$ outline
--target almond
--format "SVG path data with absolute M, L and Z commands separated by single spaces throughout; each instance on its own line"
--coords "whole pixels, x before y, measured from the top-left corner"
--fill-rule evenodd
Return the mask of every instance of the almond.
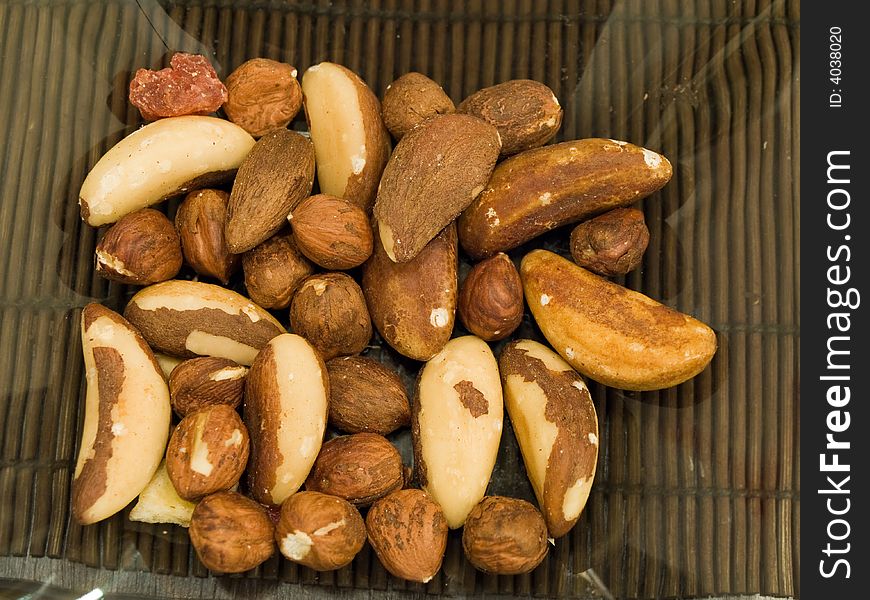
M 410 422 L 410 407 L 405 387 L 398 373 L 378 361 L 362 356 L 351 356 L 333 359 L 327 363 L 330 385 L 329 420 L 330 424 L 348 433 L 370 432 L 386 435 Z
M 337 356 L 358 354 L 367 346 L 372 334 L 372 327 L 364 296 L 358 284 L 349 276 L 343 273 L 325 273 L 307 278 L 294 296 L 290 311 L 290 320 L 293 331 L 307 339 L 321 354 L 325 361 Z
M 169 477 L 181 497 L 191 501 L 215 492 L 229 489 L 237 484 L 246 466 L 249 454 L 249 440 L 248 431 L 234 408 L 224 403 L 203 408 L 184 417 L 172 433 L 167 449 L 166 464 Z
M 171 223 L 165 215 L 158 211 L 146 208 L 126 215 L 108 229 L 96 247 L 96 272 L 107 279 L 123 283 L 137 285 L 147 285 L 171 279 L 178 273 L 182 264 L 181 246 L 178 235 Z
M 305 484 L 307 490 L 316 491 L 341 497 L 358 506 L 365 506 L 393 491 L 401 488 L 403 484 L 403 472 L 402 459 L 395 447 L 385 437 L 371 433 L 359 433 L 351 435 L 338 437 L 324 443 Z
M 370 508 L 366 518 L 366 527 L 369 541 L 381 563 L 394 577 L 425 583 L 431 580 L 441 567 L 446 548 L 448 533 L 447 523 L 441 508 L 426 492 L 416 489 L 405 489 L 394 492 L 379 500 Z
M 384 170 L 373 211 L 377 224 L 378 234 L 387 256 L 394 262 L 405 263 L 417 256 L 427 244 L 468 207 L 485 187 L 497 160 L 501 146 L 497 130 L 491 125 L 474 117 L 459 114 L 434 116 L 406 135 L 397 145 Z
M 346 200 L 323 194 L 319 194 L 308 198 L 299 204 L 289 217 L 295 238 L 300 251 L 311 261 L 324 268 L 332 270 L 347 270 L 361 265 L 372 254 L 373 242 L 371 227 L 365 211 Z
M 242 253 L 258 245 L 279 231 L 296 205 L 309 195 L 313 185 L 315 169 L 315 157 L 313 144 L 307 138 L 296 132 L 285 129 L 278 129 L 270 132 L 259 139 L 240 167 L 230 195 L 225 232 L 228 248 L 232 253 Z
M 514 248 L 549 230 L 587 218 L 614 208 L 626 206 L 659 190 L 671 179 L 672 167 L 666 158 L 656 152 L 621 141 L 594 138 L 566 142 L 529 150 L 508 158 L 497 166 L 483 191 L 459 218 L 459 237 L 463 248 L 474 260 Z

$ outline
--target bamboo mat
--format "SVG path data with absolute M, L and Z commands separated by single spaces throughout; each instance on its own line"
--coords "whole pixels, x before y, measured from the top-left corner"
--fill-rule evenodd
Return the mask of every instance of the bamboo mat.
M 163 577 L 162 596 L 207 596 L 215 581 L 194 557 L 183 529 L 130 523 L 125 513 L 86 529 L 69 520 L 70 483 L 84 391 L 78 320 L 81 307 L 93 298 L 120 309 L 131 291 L 94 276 L 92 256 L 98 232 L 80 223 L 76 194 L 88 170 L 107 149 L 136 127 L 138 115 L 125 98 L 131 70 L 162 65 L 171 49 L 209 54 L 223 78 L 248 57 L 265 56 L 305 68 L 323 59 L 339 62 L 358 72 L 379 95 L 396 76 L 414 69 L 437 79 L 456 102 L 476 89 L 512 78 L 533 78 L 552 87 L 566 110 L 559 140 L 596 136 L 627 140 L 663 152 L 675 166 L 674 179 L 659 193 L 641 202 L 652 237 L 642 268 L 623 283 L 710 323 L 721 345 L 710 367 L 689 383 L 662 392 L 628 393 L 591 384 L 601 423 L 601 460 L 590 500 L 579 524 L 553 547 L 545 563 L 529 576 L 487 577 L 465 564 L 458 535 L 451 536 L 442 573 L 426 586 L 390 579 L 367 547 L 350 567 L 320 575 L 275 557 L 250 574 L 219 579 L 221 592 L 255 590 L 264 598 L 286 593 L 287 585 L 352 594 L 353 590 L 384 590 L 390 597 L 423 594 L 587 597 L 583 572 L 592 567 L 616 598 L 664 598 L 751 594 L 799 597 L 799 53 L 799 0 L 505 0 L 363 0 L 294 2 L 42 2 L 0 2 L 0 135 L 4 141 L 0 202 L 0 574 L 25 560 L 50 560 L 55 586 L 70 587 L 96 581 L 135 581 L 136 588 L 117 591 L 147 593 L 153 577 Z M 513 435 L 507 427 L 491 491 L 531 498 Z M 409 379 L 418 366 L 374 344 L 370 352 L 396 364 Z M 546 246 L 564 251 L 564 230 L 544 238 Z M 528 320 L 519 333 L 541 336 Z M 409 461 L 406 434 L 395 439 Z

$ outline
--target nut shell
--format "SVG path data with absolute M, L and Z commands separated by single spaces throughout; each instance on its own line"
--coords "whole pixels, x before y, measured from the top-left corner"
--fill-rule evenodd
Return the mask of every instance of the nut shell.
M 180 497 L 186 500 L 194 500 L 211 493 L 232 488 L 238 482 L 246 467 L 249 454 L 250 443 L 247 429 L 236 411 L 230 406 L 223 404 L 206 407 L 183 418 L 170 437 L 166 455 L 166 466 L 169 477 Z
M 362 291 L 357 283 L 348 275 L 341 273 L 326 273 L 306 278 L 293 298 L 290 311 L 291 326 L 294 332 L 306 338 L 321 354 L 325 361 L 337 356 L 358 354 L 367 346 L 372 334 L 372 324 Z
M 198 274 L 214 278 L 226 285 L 231 277 L 237 270 L 240 264 L 239 256 L 229 253 L 224 233 L 229 195 L 224 190 L 204 189 L 189 193 L 178 207 L 175 218 L 175 226 L 179 235 L 185 260 Z
M 370 432 L 386 435 L 410 422 L 410 405 L 404 384 L 396 372 L 379 362 L 370 358 L 359 356 L 352 356 L 333 359 L 327 363 L 330 386 L 329 419 L 330 424 L 348 433 Z
M 400 140 L 405 134 L 427 119 L 439 114 L 446 114 L 455 112 L 455 106 L 453 102 L 436 82 L 422 74 L 417 72 L 410 72 L 393 81 L 387 88 L 384 94 L 382 104 L 382 112 L 385 125 L 396 140 Z
M 464 525 L 462 539 L 465 555 L 475 568 L 488 573 L 504 575 L 516 575 L 530 572 L 540 564 L 547 554 L 548 532 L 542 515 L 531 503 L 519 499 L 496 496 L 490 496 L 484 498 L 470 513 Z
M 302 105 L 302 90 L 297 78 L 297 70 L 291 65 L 264 58 L 254 58 L 243 63 L 230 74 L 226 81 L 228 97 L 223 106 L 229 120 L 237 124 L 254 137 L 260 137 L 273 129 L 287 126 L 298 113 Z
M 283 555 L 290 560 L 319 571 L 335 570 L 349 564 L 365 544 L 366 536 L 365 524 L 357 508 L 342 498 L 311 491 L 301 491 L 287 498 L 282 505 L 276 529 L 276 540 Z
M 572 232 L 570 238 L 570 248 L 572 257 L 577 264 L 600 275 L 608 277 L 624 275 L 638 267 L 649 242 L 649 231 L 645 223 L 643 212 L 633 208 L 618 208 L 579 224 Z
M 293 296 L 303 280 L 314 273 L 315 267 L 300 252 L 292 235 L 287 232 L 279 233 L 242 255 L 242 264 L 246 288 L 251 299 L 262 307 L 273 309 L 283 309 L 289 307 Z
M 319 194 L 302 201 L 289 217 L 298 248 L 306 257 L 323 268 L 334 270 L 347 270 L 360 265 L 368 259 L 373 249 L 373 239 L 371 227 L 365 211 L 358 206 L 346 200 L 324 194 Z
M 393 575 L 400 578 L 424 583 L 430 581 L 439 570 L 445 553 L 448 533 L 447 522 L 438 504 L 424 491 L 417 489 L 404 489 L 393 493 L 376 502 L 370 509 L 366 518 L 366 527 L 369 541 L 383 566 Z
M 364 506 L 402 487 L 404 475 L 402 461 L 397 449 L 384 437 L 373 433 L 359 433 L 351 435 L 338 437 L 324 443 L 305 484 L 306 490 L 316 491 L 341 497 L 358 506 Z
M 177 415 L 182 417 L 210 405 L 225 404 L 236 409 L 242 401 L 247 368 L 229 359 L 216 357 L 199 357 L 181 362 L 171 371 L 168 382 L 172 406 Z
M 218 492 L 202 499 L 194 509 L 189 528 L 191 542 L 201 562 L 211 570 L 224 573 L 240 573 L 254 568 L 272 556 L 275 548 L 273 523 L 264 507 L 236 492 Z
M 508 256 L 503 253 L 499 253 L 475 265 L 467 276 L 460 291 L 458 302 L 458 311 L 463 324 L 470 332 L 487 341 L 494 341 L 506 338 L 520 325 L 524 311 L 522 283 L 518 271 Z
M 173 278 L 181 268 L 182 258 L 181 246 L 178 234 L 170 221 L 164 214 L 156 210 L 146 208 L 131 213 L 123 217 L 106 231 L 105 235 L 96 246 L 96 272 L 105 278 L 120 283 L 138 285 L 148 285 Z

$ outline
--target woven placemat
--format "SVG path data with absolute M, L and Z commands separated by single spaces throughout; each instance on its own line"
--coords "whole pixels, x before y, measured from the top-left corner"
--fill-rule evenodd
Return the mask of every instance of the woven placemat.
M 601 422 L 601 460 L 588 507 L 572 534 L 558 541 L 544 564 L 529 576 L 487 577 L 464 563 L 458 536 L 451 536 L 443 571 L 426 587 L 389 578 L 368 547 L 348 568 L 319 575 L 276 557 L 240 579 L 268 582 L 289 584 L 458 595 L 477 593 L 579 598 L 587 593 L 579 574 L 592 567 L 616 598 L 703 597 L 712 594 L 799 595 L 799 70 L 799 1 L 708 0 L 542 1 L 363 0 L 302 2 L 70 2 L 0 2 L 0 134 L 4 140 L 0 196 L 0 569 L 15 557 L 58 559 L 102 573 L 135 572 L 176 577 L 179 596 L 188 577 L 207 577 L 181 529 L 131 523 L 124 514 L 83 529 L 69 519 L 69 490 L 84 389 L 78 323 L 81 306 L 94 299 L 119 309 L 132 291 L 94 276 L 92 259 L 97 231 L 81 224 L 75 200 L 86 173 L 104 152 L 140 123 L 125 95 L 131 72 L 140 66 L 159 67 L 175 49 L 209 54 L 222 78 L 247 58 L 262 56 L 289 62 L 301 70 L 323 59 L 339 62 L 358 72 L 379 95 L 400 74 L 416 69 L 441 82 L 455 102 L 479 88 L 512 78 L 540 79 L 555 91 L 566 111 L 559 140 L 598 136 L 627 140 L 663 152 L 675 166 L 674 179 L 659 193 L 641 202 L 652 237 L 643 265 L 621 282 L 709 323 L 718 333 L 720 348 L 710 367 L 689 383 L 661 392 L 631 393 L 590 385 Z M 507 429 L 492 490 L 531 498 L 513 437 Z M 417 367 L 375 344 L 370 352 L 398 365 L 409 378 Z M 564 251 L 565 230 L 548 236 L 543 243 Z M 53 585 L 85 584 L 61 569 Z M 520 333 L 540 335 L 528 320 Z M 409 461 L 406 438 L 396 439 Z

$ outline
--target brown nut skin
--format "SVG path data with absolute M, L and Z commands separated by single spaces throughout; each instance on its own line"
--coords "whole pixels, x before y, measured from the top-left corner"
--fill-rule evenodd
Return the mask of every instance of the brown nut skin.
M 498 253 L 474 266 L 467 276 L 460 291 L 458 302 L 458 311 L 463 324 L 470 332 L 487 341 L 494 341 L 506 338 L 521 324 L 524 310 L 522 283 L 518 271 L 508 256 L 503 253 Z
M 365 524 L 357 508 L 342 498 L 313 491 L 302 491 L 290 496 L 282 503 L 275 535 L 281 553 L 288 559 L 318 571 L 328 571 L 341 568 L 349 564 L 364 546 L 366 539 Z
M 457 112 L 473 115 L 495 126 L 498 130 L 502 143 L 501 156 L 511 155 L 522 151 L 541 146 L 554 137 L 561 125 L 563 112 L 555 95 L 549 87 L 542 83 L 530 80 L 512 80 L 479 90 L 460 103 Z
M 397 449 L 383 436 L 371 433 L 360 433 L 351 435 L 338 437 L 324 443 L 305 483 L 306 490 L 334 495 L 345 499 L 356 506 L 366 506 L 403 486 L 403 463 Z
M 624 275 L 638 267 L 649 242 L 649 231 L 645 223 L 643 212 L 633 208 L 617 208 L 592 219 L 579 224 L 572 232 L 570 238 L 570 248 L 572 257 L 577 264 L 603 276 L 611 277 Z
M 531 572 L 544 560 L 548 550 L 548 534 L 545 522 L 540 512 L 529 502 L 519 499 L 497 496 L 487 496 L 470 513 L 464 525 L 462 539 L 465 555 L 474 567 L 487 573 L 506 575 L 516 575 Z
M 173 278 L 181 268 L 182 256 L 180 241 L 175 229 L 167 217 L 159 211 L 146 208 L 127 214 L 110 227 L 96 247 L 95 257 L 97 273 L 107 279 L 121 283 L 137 285 L 148 285 Z
M 455 112 L 455 105 L 439 84 L 419 72 L 410 72 L 393 81 L 387 88 L 383 96 L 382 109 L 384 124 L 396 140 L 400 140 L 405 134 L 430 117 L 441 114 L 447 114 Z
M 223 573 L 240 573 L 254 568 L 272 556 L 275 550 L 274 526 L 265 508 L 261 505 L 235 492 L 224 491 L 210 495 L 201 500 L 194 509 L 189 528 L 191 542 L 201 562 L 210 570 Z
M 365 299 L 359 285 L 349 276 L 343 273 L 326 273 L 308 277 L 302 284 L 293 298 L 290 311 L 290 320 L 293 331 L 307 339 L 321 354 L 325 361 L 337 356 L 358 354 L 367 346 L 372 334 L 372 327 Z
M 242 265 L 246 287 L 249 297 L 260 306 L 271 309 L 283 309 L 289 307 L 293 296 L 303 280 L 315 273 L 315 267 L 299 250 L 295 240 L 289 231 L 282 231 L 242 255 Z
M 222 404 L 206 407 L 183 418 L 170 437 L 166 455 L 166 466 L 169 477 L 180 497 L 186 500 L 195 500 L 208 494 L 232 488 L 238 482 L 246 467 L 250 449 L 249 435 L 246 427 L 233 407 Z
M 224 234 L 229 194 L 220 190 L 204 189 L 189 193 L 178 207 L 175 218 L 175 226 L 180 238 L 184 259 L 198 274 L 214 278 L 227 285 L 231 276 L 237 271 L 240 264 L 239 256 L 229 252 Z
M 331 270 L 346 270 L 359 266 L 371 256 L 373 248 L 373 235 L 367 214 L 363 209 L 347 200 L 324 194 L 319 194 L 302 201 L 292 212 L 289 219 L 298 248 L 311 261 L 324 268 Z
M 298 113 L 302 105 L 302 90 L 297 78 L 297 70 L 291 65 L 264 58 L 254 58 L 243 63 L 230 74 L 226 81 L 228 97 L 223 106 L 229 120 L 243 128 L 254 137 L 258 138 L 275 128 L 286 127 Z
M 383 566 L 394 576 L 412 581 L 425 583 L 431 580 L 441 567 L 446 547 L 448 532 L 447 522 L 439 505 L 424 491 L 417 489 L 404 489 L 393 493 L 376 502 L 370 509 L 366 518 L 366 525 L 369 541 Z
M 326 364 L 330 384 L 329 421 L 331 425 L 349 433 L 369 432 L 386 435 L 410 423 L 410 407 L 406 389 L 398 373 L 378 361 L 362 356 L 352 356 L 333 359 Z
M 199 357 L 180 362 L 170 373 L 168 381 L 172 408 L 178 415 L 182 417 L 211 405 L 225 404 L 235 409 L 240 405 L 244 394 L 245 378 L 248 369 L 229 359 L 217 357 Z
M 280 231 L 286 224 L 286 218 L 299 203 L 310 195 L 315 176 L 315 154 L 314 147 L 310 140 L 299 133 L 285 129 L 275 129 L 260 138 L 240 166 L 233 185 L 228 205 L 225 234 L 229 250 L 234 253 L 240 253 L 250 250 Z

